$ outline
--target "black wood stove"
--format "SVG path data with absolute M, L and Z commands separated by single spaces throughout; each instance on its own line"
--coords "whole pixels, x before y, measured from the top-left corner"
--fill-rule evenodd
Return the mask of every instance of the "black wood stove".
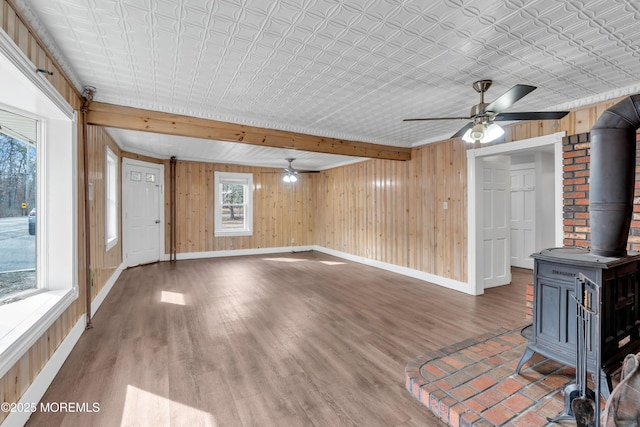
M 534 310 L 532 330 L 532 340 L 520 362 L 517 371 L 535 352 L 568 365 L 575 366 L 578 349 L 577 340 L 577 307 L 572 297 L 578 275 L 581 273 L 597 285 L 597 290 L 590 301 L 597 304 L 598 320 L 590 325 L 588 335 L 593 346 L 588 349 L 587 370 L 592 373 L 602 370 L 607 381 L 607 387 L 600 387 L 601 391 L 611 391 L 610 374 L 620 367 L 625 355 L 640 350 L 640 303 L 639 280 L 640 254 L 627 254 L 627 243 L 633 210 L 636 164 L 636 133 L 640 125 L 640 93 L 624 99 L 604 112 L 591 129 L 590 141 L 589 217 L 591 232 L 591 249 L 571 248 L 559 248 L 547 249 L 534 255 Z M 595 353 L 600 355 L 601 364 L 596 362 Z M 593 324 L 599 325 L 595 331 Z
M 593 345 L 588 351 L 588 372 L 595 373 L 599 368 L 606 383 L 600 385 L 603 391 L 611 390 L 611 374 L 620 367 L 623 360 L 626 355 L 640 350 L 640 276 L 637 272 L 640 268 L 640 254 L 630 255 L 618 258 L 597 256 L 582 248 L 553 248 L 534 254 L 534 307 L 532 335 L 531 341 L 517 368 L 518 373 L 524 363 L 536 352 L 567 365 L 576 366 L 576 323 L 577 319 L 576 304 L 572 297 L 574 293 L 576 278 L 580 272 L 599 286 L 599 292 L 591 295 L 592 304 L 598 305 L 599 321 L 595 324 L 600 326 L 597 332 L 593 326 L 589 332 Z M 601 363 L 597 367 L 595 345 L 600 345 Z

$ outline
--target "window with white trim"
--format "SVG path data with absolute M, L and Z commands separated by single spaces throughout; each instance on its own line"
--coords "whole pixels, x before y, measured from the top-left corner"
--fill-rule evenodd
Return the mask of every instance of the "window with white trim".
M 0 302 L 0 377 L 4 376 L 9 369 L 17 363 L 44 332 L 53 325 L 78 296 L 77 274 L 78 268 L 77 255 L 77 196 L 78 192 L 77 149 L 77 118 L 73 109 L 54 87 L 34 71 L 34 67 L 27 57 L 4 32 L 0 31 L 0 109 L 33 119 L 36 123 L 35 153 L 36 157 L 35 190 L 36 195 L 34 201 L 24 200 L 29 211 L 31 202 L 38 208 L 34 221 L 34 236 L 28 233 L 28 223 L 23 224 L 25 237 L 35 239 L 35 258 L 36 288 L 14 294 Z M 35 154 L 29 142 L 29 154 Z
M 105 146 L 105 232 L 105 249 L 108 250 L 115 246 L 118 240 L 118 166 L 117 168 L 118 158 L 108 146 Z
M 253 234 L 253 174 L 240 173 L 218 172 L 214 172 L 215 188 L 215 208 L 214 212 L 215 220 L 214 234 L 216 237 L 223 236 L 249 236 Z

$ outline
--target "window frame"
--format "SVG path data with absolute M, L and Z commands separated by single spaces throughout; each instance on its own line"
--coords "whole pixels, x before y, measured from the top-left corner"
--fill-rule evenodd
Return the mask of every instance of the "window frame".
M 41 292 L 0 305 L 0 322 L 3 326 L 0 336 L 0 377 L 4 376 L 63 314 L 78 297 L 78 169 L 77 144 L 78 122 L 76 112 L 48 80 L 34 71 L 33 63 L 5 32 L 0 31 L 0 65 L 5 77 L 0 82 L 0 99 L 3 109 L 34 118 L 38 123 L 38 148 L 37 205 L 38 209 L 36 257 L 38 282 Z
M 253 183 L 253 174 L 215 171 L 214 174 L 214 223 L 214 237 L 253 236 L 253 194 L 254 190 Z M 240 184 L 244 186 L 244 202 L 245 207 L 244 218 L 244 228 L 224 229 L 222 222 L 222 208 L 223 204 L 222 195 L 222 185 L 227 183 Z
M 105 251 L 108 251 L 118 243 L 119 237 L 118 204 L 118 156 L 107 146 L 105 146 L 104 188 L 105 194 Z M 112 234 L 110 232 L 111 225 L 114 229 Z

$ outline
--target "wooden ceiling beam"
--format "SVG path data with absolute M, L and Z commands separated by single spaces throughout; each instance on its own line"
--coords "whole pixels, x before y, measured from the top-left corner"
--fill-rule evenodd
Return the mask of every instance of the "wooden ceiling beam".
M 99 126 L 207 139 L 273 147 L 351 156 L 405 161 L 411 159 L 411 148 L 389 146 L 358 141 L 345 140 L 245 125 L 186 116 L 103 103 L 94 102 L 90 104 L 87 116 L 88 124 Z

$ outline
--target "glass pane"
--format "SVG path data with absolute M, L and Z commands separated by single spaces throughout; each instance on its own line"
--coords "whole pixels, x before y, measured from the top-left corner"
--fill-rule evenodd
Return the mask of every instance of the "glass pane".
M 151 173 L 147 173 L 146 176 L 146 182 L 153 183 L 155 182 L 155 174 Z
M 0 299 L 20 291 L 36 288 L 36 165 L 37 155 L 35 143 L 36 125 L 34 120 L 3 111 L 1 111 L 0 118 L 0 281 Z
M 141 181 L 141 172 L 137 171 L 131 171 L 130 173 L 130 177 L 131 181 Z
M 226 204 L 222 206 L 222 227 L 226 229 L 231 229 L 238 228 L 242 229 L 245 225 L 245 206 L 236 204 Z
M 226 205 L 231 204 L 244 204 L 244 190 L 245 186 L 242 184 L 222 183 L 222 204 Z

